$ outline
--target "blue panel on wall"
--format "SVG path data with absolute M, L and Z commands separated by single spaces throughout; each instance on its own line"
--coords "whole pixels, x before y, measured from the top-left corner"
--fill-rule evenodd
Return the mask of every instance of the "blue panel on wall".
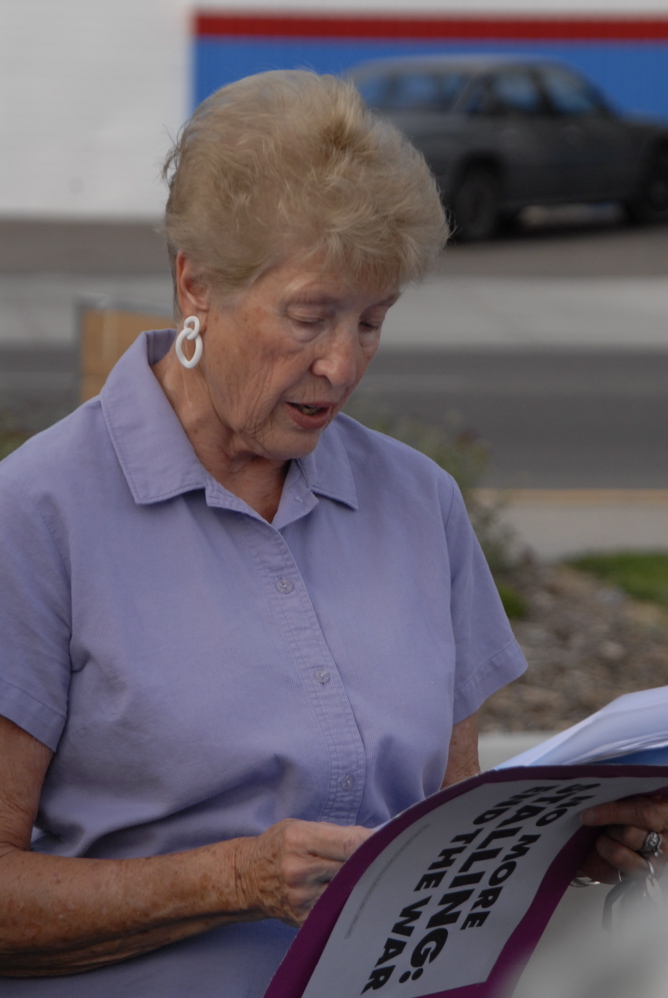
M 560 59 L 579 69 L 595 81 L 619 109 L 668 117 L 668 45 L 661 43 L 540 42 L 507 44 L 496 42 L 445 43 L 441 40 L 433 42 L 371 41 L 367 39 L 353 40 L 275 39 L 230 37 L 195 41 L 195 104 L 222 85 L 250 74 L 278 68 L 309 68 L 319 72 L 340 73 L 356 63 L 369 59 L 397 55 L 433 52 L 451 52 L 529 53 Z

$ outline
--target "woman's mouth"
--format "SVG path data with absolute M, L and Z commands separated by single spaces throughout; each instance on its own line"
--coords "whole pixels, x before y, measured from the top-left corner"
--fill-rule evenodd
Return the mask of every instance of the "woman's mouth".
M 288 402 L 287 404 L 288 410 L 294 421 L 300 428 L 307 430 L 319 430 L 324 428 L 330 420 L 333 407 L 332 403 L 323 405 Z
M 301 412 L 306 415 L 313 416 L 323 411 L 325 407 L 312 405 L 292 403 L 292 402 L 288 404 L 297 409 Z

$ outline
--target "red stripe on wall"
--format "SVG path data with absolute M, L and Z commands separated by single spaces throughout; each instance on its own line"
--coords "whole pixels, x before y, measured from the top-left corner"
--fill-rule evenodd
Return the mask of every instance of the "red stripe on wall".
M 526 17 L 491 18 L 483 15 L 476 17 L 396 17 L 317 15 L 274 15 L 270 13 L 244 14 L 225 14 L 202 11 L 195 14 L 194 28 L 197 37 L 250 36 L 305 38 L 356 38 L 478 40 L 659 41 L 668 40 L 668 18 L 616 17 Z

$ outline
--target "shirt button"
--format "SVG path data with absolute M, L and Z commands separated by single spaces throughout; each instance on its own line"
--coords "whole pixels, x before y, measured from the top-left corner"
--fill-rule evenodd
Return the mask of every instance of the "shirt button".
M 314 670 L 314 676 L 317 681 L 322 684 L 327 684 L 330 680 L 330 674 L 328 670 L 322 668 Z
M 348 774 L 341 778 L 340 783 L 340 788 L 346 791 L 352 790 L 355 786 L 356 781 L 354 775 Z
M 294 588 L 293 584 L 290 580 L 281 578 L 276 583 L 276 587 L 279 593 L 286 594 L 291 592 Z

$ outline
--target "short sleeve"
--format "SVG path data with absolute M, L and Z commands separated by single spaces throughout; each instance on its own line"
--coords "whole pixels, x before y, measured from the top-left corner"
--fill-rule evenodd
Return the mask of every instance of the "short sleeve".
M 477 711 L 487 697 L 523 673 L 527 668 L 524 656 L 513 634 L 492 576 L 472 527 L 459 489 L 455 485 L 450 510 L 446 522 L 446 536 L 450 561 L 451 585 L 451 616 L 456 652 L 456 669 L 453 723 L 459 722 Z
M 69 646 L 71 630 L 70 587 L 63 559 L 44 517 L 32 500 L 6 475 L 0 475 L 0 644 L 0 714 L 8 718 L 53 750 L 57 747 L 66 720 L 70 672 Z

